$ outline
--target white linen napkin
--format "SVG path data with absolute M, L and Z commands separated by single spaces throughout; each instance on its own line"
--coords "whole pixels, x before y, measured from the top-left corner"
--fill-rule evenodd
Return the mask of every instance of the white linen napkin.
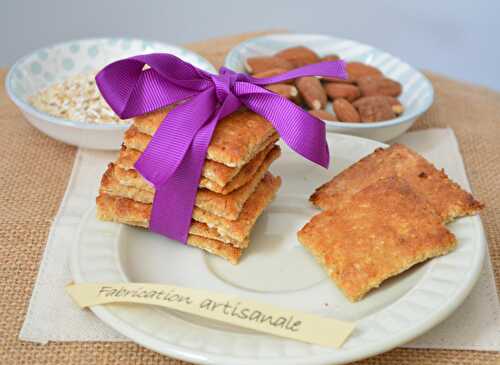
M 98 319 L 89 311 L 78 308 L 64 292 L 64 287 L 72 280 L 68 260 L 79 222 L 84 213 L 93 205 L 99 183 L 99 179 L 106 167 L 108 162 L 114 160 L 116 153 L 86 150 L 78 150 L 72 173 L 64 198 L 51 228 L 46 247 L 25 320 L 19 336 L 21 340 L 42 343 L 50 341 L 126 341 L 125 337 L 116 332 Z M 500 306 L 494 280 L 490 259 L 488 254 L 478 282 L 463 304 L 446 320 L 422 336 L 404 346 L 416 348 L 465 349 L 491 351 L 500 351 Z M 440 167 L 444 168 L 449 176 L 465 188 L 469 187 L 463 163 L 455 136 L 451 129 L 432 129 L 408 133 L 394 141 L 407 145 Z

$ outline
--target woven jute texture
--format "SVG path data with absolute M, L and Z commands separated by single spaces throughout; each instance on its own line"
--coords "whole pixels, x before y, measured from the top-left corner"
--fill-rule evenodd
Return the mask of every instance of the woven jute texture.
M 75 148 L 53 140 L 39 132 L 28 124 L 14 105 L 8 100 L 3 87 L 6 70 L 1 70 L 0 109 L 0 364 L 115 364 L 120 365 L 135 364 L 187 364 L 155 353 L 132 343 L 51 343 L 47 345 L 39 345 L 18 341 L 18 334 L 24 319 L 52 220 L 56 213 L 66 187 L 75 155 Z M 500 147 L 500 94 L 485 88 L 451 80 L 427 72 L 435 88 L 436 100 L 430 111 L 419 120 L 414 129 L 441 127 L 451 127 L 457 135 L 466 166 L 476 197 L 487 204 L 482 215 L 490 247 L 497 287 L 500 285 Z M 387 353 L 363 361 L 358 364 L 430 365 L 451 364 L 500 364 L 500 353 L 464 351 L 396 349 Z M 229 49 L 238 43 L 259 34 L 255 33 L 205 41 L 187 46 L 206 57 L 218 67 Z

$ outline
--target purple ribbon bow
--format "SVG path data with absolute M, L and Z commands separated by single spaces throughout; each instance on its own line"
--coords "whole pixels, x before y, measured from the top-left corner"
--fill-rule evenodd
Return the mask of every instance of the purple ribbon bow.
M 304 157 L 324 167 L 328 167 L 329 155 L 324 123 L 286 99 L 261 87 L 265 85 L 282 82 L 304 76 L 318 76 L 346 78 L 345 64 L 341 61 L 321 63 L 305 66 L 274 77 L 257 79 L 222 67 L 218 76 L 199 69 L 170 54 L 156 54 L 137 56 L 117 61 L 105 67 L 95 78 L 102 95 L 117 115 L 124 119 L 144 114 L 180 101 L 184 101 L 169 112 L 135 166 L 138 172 L 155 187 L 155 193 L 150 221 L 150 229 L 165 236 L 186 243 L 197 191 L 209 143 L 218 121 L 236 110 L 243 105 L 270 121 L 283 140 L 295 151 Z

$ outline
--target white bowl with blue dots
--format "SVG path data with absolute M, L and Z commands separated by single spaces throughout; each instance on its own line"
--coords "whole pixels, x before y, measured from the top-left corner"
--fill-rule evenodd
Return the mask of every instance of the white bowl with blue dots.
M 377 48 L 351 40 L 318 34 L 302 34 L 287 33 L 267 35 L 251 39 L 235 46 L 228 54 L 225 60 L 225 67 L 238 72 L 245 72 L 244 62 L 248 57 L 272 55 L 285 48 L 301 45 L 308 47 L 321 56 L 332 54 L 336 54 L 347 61 L 359 61 L 373 66 L 381 70 L 387 77 L 399 81 L 404 88 L 399 98 L 405 109 L 404 113 L 399 117 L 385 121 L 370 123 L 350 123 L 326 121 L 327 131 L 331 132 L 349 134 L 385 142 L 394 139 L 408 130 L 421 115 L 429 109 L 433 102 L 434 92 L 431 82 L 418 70 L 394 56 Z M 327 106 L 328 111 L 333 112 L 331 102 Z
M 69 144 L 85 148 L 111 150 L 116 150 L 120 148 L 125 130 L 128 128 L 128 124 L 111 123 L 107 124 L 88 123 L 80 121 L 69 120 L 52 116 L 33 107 L 27 99 L 54 83 L 61 82 L 71 76 L 100 69 L 106 65 L 116 60 L 140 54 L 163 52 L 173 54 L 201 69 L 215 73 L 214 67 L 204 58 L 193 52 L 178 46 L 148 40 L 125 38 L 99 38 L 69 41 L 40 49 L 18 60 L 10 69 L 5 80 L 5 84 L 8 95 L 19 108 L 30 123 L 48 136 Z

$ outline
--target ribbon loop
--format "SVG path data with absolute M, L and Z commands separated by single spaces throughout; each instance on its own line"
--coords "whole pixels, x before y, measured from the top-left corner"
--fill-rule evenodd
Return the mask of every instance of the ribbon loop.
M 173 55 L 157 53 L 137 56 L 115 62 L 105 67 L 96 77 L 97 84 L 103 96 L 115 113 L 122 118 L 129 118 L 151 112 L 175 103 L 180 104 L 168 113 L 145 150 L 135 165 L 136 170 L 156 188 L 150 221 L 150 229 L 175 240 L 186 243 L 197 190 L 208 147 L 218 121 L 244 105 L 265 118 L 271 123 L 283 139 L 292 149 L 306 158 L 326 168 L 329 162 L 329 155 L 324 123 L 284 98 L 261 87 L 305 76 L 320 76 L 346 78 L 345 64 L 341 61 L 321 63 L 302 67 L 277 76 L 259 79 L 221 67 L 219 75 L 214 75 L 199 69 Z

